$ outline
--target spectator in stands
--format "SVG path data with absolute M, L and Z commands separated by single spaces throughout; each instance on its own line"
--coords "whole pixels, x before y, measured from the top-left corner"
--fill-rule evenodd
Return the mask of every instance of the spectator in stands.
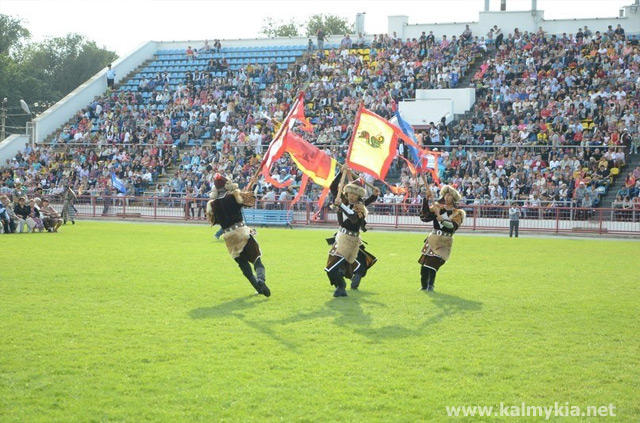
M 317 32 L 316 37 L 317 35 L 317 40 L 318 50 L 323 50 L 324 48 L 324 43 L 326 36 L 326 35 L 323 29 L 321 27 Z
M 118 91 L 97 100 L 55 137 L 60 144 L 75 139 L 86 147 L 68 146 L 64 153 L 42 146 L 19 157 L 14 171 L 32 191 L 40 186 L 48 190 L 62 187 L 61 164 L 72 163 L 84 176 L 73 181 L 74 190 L 82 185 L 100 190 L 106 172 L 115 167 L 125 182 L 143 193 L 171 163 L 182 164 L 178 178 L 171 178 L 171 194 L 182 197 L 186 186 L 197 190 L 206 185 L 207 166 L 233 174 L 237 181 L 246 181 L 259 160 L 258 135 L 268 144 L 274 123 L 262 118 L 263 112 L 281 121 L 296 93 L 296 88 L 308 82 L 306 111 L 316 130 L 307 140 L 329 146 L 332 155 L 340 159 L 349 136 L 359 99 L 383 117 L 392 117 L 394 104 L 403 99 L 415 97 L 415 89 L 452 87 L 466 73 L 475 57 L 483 52 L 482 43 L 474 36 L 469 42 L 447 37 L 436 43 L 432 32 L 417 40 L 402 41 L 384 34 L 374 37 L 373 47 L 379 50 L 367 56 L 358 52 L 328 50 L 324 56 L 306 55 L 288 70 L 253 64 L 245 66 L 211 63 L 216 70 L 196 71 L 191 64 L 187 78 L 168 84 L 168 78 L 143 75 L 148 92 Z M 542 33 L 514 32 L 484 64 L 474 80 L 477 85 L 477 100 L 468 117 L 450 126 L 441 123 L 417 134 L 422 144 L 443 148 L 441 179 L 469 188 L 464 195 L 470 202 L 520 200 L 536 197 L 541 202 L 571 201 L 577 182 L 584 181 L 595 189 L 594 198 L 611 183 L 613 166 L 622 164 L 619 151 L 608 152 L 608 144 L 625 143 L 624 126 L 636 135 L 637 112 L 630 99 L 637 83 L 632 60 L 619 62 L 613 57 L 633 57 L 631 46 L 625 39 L 581 45 L 572 37 L 547 37 Z M 175 143 L 182 148 L 160 148 L 154 153 L 141 144 Z M 212 146 L 200 149 L 198 135 L 204 137 L 209 130 Z M 595 149 L 600 146 L 606 154 L 607 176 Z M 411 180 L 405 169 L 398 175 L 394 165 L 390 177 Z M 286 157 L 273 169 L 276 175 L 281 167 L 292 168 Z M 294 171 L 285 172 L 298 184 L 301 176 Z M 226 68 L 225 76 L 210 75 Z M 584 43 L 591 42 L 583 29 Z M 575 58 L 575 66 L 565 59 Z
M 107 68 L 106 76 L 107 82 L 107 87 L 111 89 L 113 89 L 116 75 L 115 71 L 112 69 L 112 65 L 110 63 Z
M 342 39 L 340 44 L 340 48 L 345 49 L 351 49 L 352 47 L 353 42 L 352 41 L 349 34 L 345 34 L 344 38 Z
M 469 25 L 467 24 L 464 31 L 463 32 L 460 37 L 463 43 L 468 43 L 471 41 L 472 37 L 472 32 L 470 29 Z
M 267 209 L 274 209 L 275 207 L 276 195 L 275 191 L 273 187 L 270 187 L 262 198 L 264 207 Z
M 495 36 L 495 40 L 496 48 L 500 48 L 503 42 L 504 36 L 504 35 L 501 29 L 496 25 L 494 25 L 493 30 L 493 35 Z

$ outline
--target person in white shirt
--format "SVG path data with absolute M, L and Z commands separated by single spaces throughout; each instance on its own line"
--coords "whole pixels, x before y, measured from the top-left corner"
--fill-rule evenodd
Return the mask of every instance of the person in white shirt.
M 278 198 L 279 204 L 280 202 L 280 207 L 284 209 L 290 198 L 289 194 L 287 190 L 282 190 Z
M 258 130 L 255 126 L 249 136 L 249 138 L 250 144 L 254 146 L 256 154 L 261 155 L 262 153 L 262 138 L 258 131 Z
M 111 64 L 109 64 L 108 67 L 106 74 L 108 88 L 112 89 L 114 86 L 115 79 L 116 75 L 116 73 L 112 68 Z

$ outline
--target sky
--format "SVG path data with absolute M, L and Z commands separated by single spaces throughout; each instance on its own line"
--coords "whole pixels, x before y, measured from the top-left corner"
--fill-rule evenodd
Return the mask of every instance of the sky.
M 370 34 L 387 32 L 387 17 L 394 15 L 407 15 L 411 24 L 477 21 L 479 11 L 484 9 L 484 0 L 297 0 L 182 0 L 0 0 L 0 13 L 20 18 L 31 32 L 33 41 L 40 41 L 48 37 L 63 36 L 70 32 L 79 33 L 122 56 L 128 53 L 146 41 L 259 38 L 265 16 L 288 23 L 292 19 L 302 23 L 310 16 L 321 13 L 343 16 L 353 23 L 357 12 L 365 12 L 365 32 Z M 538 9 L 543 10 L 545 19 L 601 18 L 618 16 L 621 6 L 632 4 L 634 0 L 537 0 Z M 531 0 L 507 0 L 507 10 L 530 10 Z M 499 10 L 501 0 L 490 0 L 491 10 Z

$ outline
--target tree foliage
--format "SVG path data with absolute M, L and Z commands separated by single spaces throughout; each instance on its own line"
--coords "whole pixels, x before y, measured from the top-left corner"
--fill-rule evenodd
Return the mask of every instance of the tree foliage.
M 293 20 L 289 21 L 289 23 L 285 23 L 278 21 L 276 21 L 272 18 L 268 17 L 263 19 L 263 26 L 260 32 L 268 37 L 296 37 L 300 36 L 300 25 Z
M 6 56 L 12 53 L 17 49 L 21 47 L 22 43 L 30 37 L 30 32 L 22 24 L 21 20 L 12 17 L 7 15 L 0 14 L 0 57 Z
M 298 23 L 294 20 L 291 20 L 287 23 L 276 20 L 270 17 L 264 18 L 262 28 L 260 32 L 268 37 L 284 37 L 315 36 L 320 28 L 327 35 L 340 35 L 354 32 L 354 25 L 349 23 L 347 19 L 334 15 L 317 14 L 312 16 L 303 24 Z
M 310 17 L 305 25 L 306 29 L 306 36 L 315 36 L 321 28 L 326 35 L 333 35 L 350 34 L 354 32 L 354 24 L 349 23 L 347 19 L 334 15 L 317 14 Z
M 0 13 L 0 97 L 7 97 L 10 110 L 19 113 L 19 100 L 24 99 L 30 106 L 33 113 L 39 113 L 65 96 L 118 57 L 114 52 L 98 47 L 96 43 L 78 34 L 71 34 L 61 37 L 50 38 L 40 42 L 28 43 L 30 34 L 19 20 Z M 23 127 L 28 117 L 12 117 L 9 125 L 16 127 Z M 7 133 L 25 132 L 9 128 Z

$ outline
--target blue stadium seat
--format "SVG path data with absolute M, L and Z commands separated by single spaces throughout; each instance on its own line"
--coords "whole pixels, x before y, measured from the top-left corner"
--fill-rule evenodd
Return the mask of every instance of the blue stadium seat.
M 288 210 L 267 210 L 248 208 L 243 208 L 242 211 L 245 222 L 250 225 L 271 226 L 284 226 L 291 227 L 292 217 L 292 212 Z

